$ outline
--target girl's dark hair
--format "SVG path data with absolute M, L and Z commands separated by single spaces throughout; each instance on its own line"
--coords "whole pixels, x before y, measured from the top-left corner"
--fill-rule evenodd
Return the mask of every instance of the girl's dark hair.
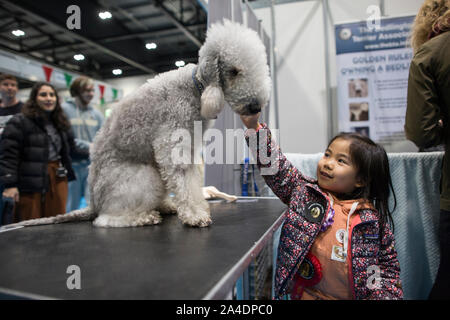
M 57 129 L 64 131 L 68 130 L 70 127 L 70 123 L 65 115 L 63 110 L 60 104 L 59 97 L 54 87 L 50 84 L 46 82 L 37 82 L 33 87 L 30 93 L 29 99 L 26 102 L 22 108 L 22 113 L 26 116 L 32 118 L 45 118 L 45 112 L 38 106 L 37 101 L 37 96 L 40 89 L 44 86 L 48 86 L 52 88 L 55 93 L 56 97 L 56 106 L 50 117 L 53 123 Z
M 341 133 L 330 141 L 329 146 L 335 139 L 343 139 L 351 141 L 349 150 L 351 159 L 357 170 L 357 177 L 363 183 L 362 187 L 358 188 L 352 193 L 351 198 L 355 199 L 360 198 L 366 199 L 372 202 L 379 213 L 380 217 L 380 240 L 386 223 L 390 223 L 394 231 L 394 223 L 392 217 L 392 213 L 395 209 L 397 205 L 395 193 L 393 187 L 391 178 L 388 158 L 386 152 L 383 147 L 377 144 L 367 137 L 358 133 Z M 392 191 L 394 203 L 394 207 L 391 211 L 389 208 L 389 197 Z

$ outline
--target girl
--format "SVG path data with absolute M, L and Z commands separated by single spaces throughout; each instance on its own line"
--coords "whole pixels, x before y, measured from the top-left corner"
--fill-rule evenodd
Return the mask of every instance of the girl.
M 0 145 L 1 152 L 0 163 L 0 178 L 5 188 L 2 196 L 12 198 L 17 202 L 15 216 L 15 222 L 32 219 L 51 216 L 64 213 L 67 196 L 67 181 L 75 178 L 71 165 L 70 152 L 77 153 L 84 153 L 88 151 L 78 150 L 75 145 L 69 122 L 62 111 L 57 93 L 53 86 L 48 83 L 41 82 L 34 85 L 30 94 L 30 98 L 23 107 L 22 112 L 9 120 L 3 133 Z
M 365 137 L 354 133 L 341 134 L 332 139 L 317 167 L 317 180 L 305 177 L 288 161 L 271 139 L 271 133 L 265 124 L 258 124 L 258 115 L 240 116 L 247 128 L 246 139 L 252 149 L 253 145 L 248 141 L 256 134 L 259 142 L 256 153 L 259 168 L 273 166 L 271 163 L 263 165 L 258 150 L 267 146 L 267 156 L 274 159 L 271 153 L 275 153 L 275 173 L 263 176 L 267 184 L 281 200 L 289 206 L 285 221 L 282 228 L 278 250 L 275 286 L 275 299 L 290 293 L 292 299 L 402 299 L 403 295 L 399 274 L 400 268 L 394 245 L 394 237 L 389 224 L 392 220 L 391 213 L 388 207 L 388 196 L 392 187 L 387 156 L 383 148 Z

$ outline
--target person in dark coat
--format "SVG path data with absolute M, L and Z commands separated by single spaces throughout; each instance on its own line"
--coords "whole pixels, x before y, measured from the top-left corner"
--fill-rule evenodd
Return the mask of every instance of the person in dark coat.
M 23 103 L 16 98 L 19 89 L 18 82 L 17 78 L 10 74 L 1 74 L 0 79 L 0 139 L 5 125 L 11 118 L 15 114 L 20 113 Z M 10 222 L 9 219 L 11 210 L 9 208 L 13 207 L 8 200 L 4 201 L 2 195 L 4 187 L 0 182 L 0 225 L 6 223 Z
M 53 216 L 64 213 L 67 199 L 68 181 L 76 179 L 72 168 L 70 154 L 75 155 L 89 151 L 77 149 L 69 122 L 63 112 L 55 89 L 50 83 L 38 82 L 32 89 L 29 99 L 23 107 L 22 113 L 14 116 L 8 121 L 4 130 L 0 144 L 0 181 L 6 186 L 2 196 L 12 198 L 16 201 L 15 222 L 37 218 Z
M 445 144 L 445 152 L 442 167 L 440 190 L 440 216 L 439 231 L 440 253 L 441 260 L 434 286 L 428 299 L 450 299 L 450 159 L 450 136 L 449 132 L 450 126 L 450 45 L 450 0 L 426 0 L 421 7 L 413 25 L 411 41 L 414 53 L 409 72 L 407 106 L 405 125 L 406 137 L 413 142 L 420 148 L 424 149 L 437 146 L 441 144 Z

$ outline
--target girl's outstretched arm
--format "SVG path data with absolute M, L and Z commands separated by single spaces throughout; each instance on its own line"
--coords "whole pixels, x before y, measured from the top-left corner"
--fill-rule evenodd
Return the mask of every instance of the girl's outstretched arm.
M 246 141 L 253 155 L 256 160 L 262 176 L 267 184 L 272 190 L 285 204 L 289 204 L 293 192 L 301 183 L 306 181 L 300 172 L 284 155 L 274 141 L 270 130 L 265 124 L 261 124 L 257 121 L 259 114 L 251 116 L 241 116 L 242 121 L 249 129 L 246 133 Z

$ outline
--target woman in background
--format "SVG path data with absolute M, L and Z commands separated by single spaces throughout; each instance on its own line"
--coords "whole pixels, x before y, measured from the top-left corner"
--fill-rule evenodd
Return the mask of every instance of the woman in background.
M 50 83 L 40 82 L 35 84 L 31 91 L 29 99 L 23 107 L 22 112 L 9 120 L 5 128 L 0 145 L 1 152 L 0 161 L 0 178 L 5 187 L 3 196 L 12 198 L 16 201 L 15 222 L 31 219 L 52 216 L 64 213 L 67 199 L 68 181 L 75 179 L 71 163 L 70 152 L 78 153 L 83 151 L 76 148 L 70 125 L 62 110 L 56 90 Z

